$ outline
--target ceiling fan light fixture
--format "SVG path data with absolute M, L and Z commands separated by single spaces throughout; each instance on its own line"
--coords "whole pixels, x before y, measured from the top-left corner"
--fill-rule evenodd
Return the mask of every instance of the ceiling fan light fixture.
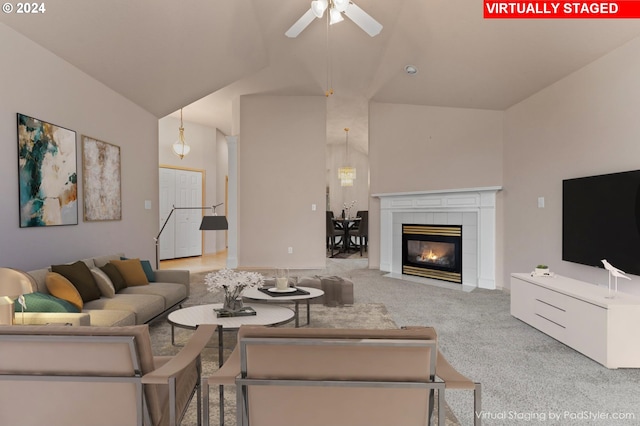
M 340 12 L 345 12 L 349 4 L 350 0 L 333 0 L 333 4 L 335 8 L 336 9 Z
M 379 34 L 383 27 L 382 25 L 362 9 L 350 0 L 313 0 L 310 7 L 284 34 L 290 38 L 295 38 L 317 18 L 323 18 L 325 10 L 329 10 L 328 15 L 329 24 L 334 24 L 344 20 L 343 14 L 370 36 L 373 37 Z
M 341 13 L 337 9 L 333 8 L 331 8 L 329 12 L 330 14 L 330 25 L 332 25 L 343 21 L 344 19 Z
M 404 68 L 405 72 L 409 75 L 414 75 L 418 73 L 418 68 L 413 65 L 406 65 Z
M 311 8 L 314 14 L 317 18 L 322 18 L 323 15 L 328 6 L 328 1 L 326 0 L 315 0 L 311 2 Z

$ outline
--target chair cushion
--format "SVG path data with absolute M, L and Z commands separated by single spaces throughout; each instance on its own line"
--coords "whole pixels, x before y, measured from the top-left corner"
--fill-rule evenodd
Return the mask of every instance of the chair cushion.
M 99 268 L 108 276 L 111 282 L 114 287 L 116 293 L 123 289 L 127 287 L 124 279 L 118 269 L 115 265 L 111 263 L 107 263 Z
M 45 278 L 45 282 L 48 290 L 51 295 L 60 299 L 67 301 L 81 311 L 83 308 L 84 302 L 77 288 L 67 278 L 60 274 L 55 272 L 48 272 Z
M 124 279 L 127 287 L 132 286 L 148 285 L 149 282 L 139 259 L 129 259 L 125 260 L 112 260 L 111 263 L 114 264 Z
M 77 261 L 72 264 L 52 265 L 51 271 L 62 275 L 66 278 L 75 286 L 83 301 L 86 302 L 98 299 L 101 297 L 101 293 L 89 268 L 83 261 Z
M 51 295 L 38 292 L 34 292 L 32 293 L 24 294 L 25 303 L 24 312 L 51 312 L 74 313 L 79 313 L 80 311 L 78 308 L 69 302 Z M 18 304 L 15 306 L 16 312 L 22 312 L 22 307 Z

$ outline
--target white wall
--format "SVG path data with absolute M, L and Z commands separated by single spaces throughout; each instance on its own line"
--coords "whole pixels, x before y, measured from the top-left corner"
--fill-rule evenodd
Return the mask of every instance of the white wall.
M 27 270 L 87 257 L 121 251 L 128 255 L 153 260 L 155 255 L 153 238 L 157 232 L 158 212 L 158 134 L 157 119 L 153 116 L 51 53 L 0 23 L 0 55 L 3 59 L 0 69 L 0 144 L 4 153 L 0 158 L 0 265 Z M 74 226 L 19 228 L 16 116 L 18 112 L 76 131 L 79 207 L 78 212 L 79 224 Z M 81 138 L 83 134 L 121 146 L 122 220 L 106 222 L 84 222 L 82 206 L 82 181 Z M 151 200 L 151 210 L 145 209 L 145 200 Z
M 323 268 L 326 262 L 325 252 L 325 192 L 326 98 L 305 96 L 242 96 L 240 103 L 239 165 L 238 192 L 239 196 L 238 237 L 238 252 L 239 267 L 274 267 L 279 265 L 296 269 Z M 287 254 L 288 246 L 293 248 L 293 254 Z M 316 211 L 311 210 L 312 203 L 316 205 Z
M 226 192 L 226 180 L 228 176 L 228 146 L 226 136 L 220 131 L 216 129 L 216 193 L 215 200 L 217 205 L 222 202 L 226 203 L 224 205 L 219 207 L 217 211 L 219 215 L 228 215 L 228 196 Z M 221 251 L 226 249 L 226 237 L 227 231 L 216 231 L 217 237 L 216 246 L 212 248 L 207 246 L 207 252 L 215 251 L 216 252 Z
M 226 153 L 226 142 L 223 135 L 215 128 L 183 120 L 185 141 L 191 148 L 190 153 L 181 159 L 172 152 L 172 145 L 178 140 L 180 123 L 180 119 L 168 116 L 158 120 L 159 134 L 159 165 L 189 170 L 202 171 L 205 193 L 203 199 L 203 206 L 211 206 L 224 202 L 224 186 L 220 193 L 219 179 L 227 175 L 220 175 L 220 171 L 226 171 L 227 158 Z M 215 253 L 225 249 L 225 231 L 208 231 L 203 233 L 204 237 L 203 253 Z M 220 206 L 217 214 L 224 214 L 224 206 Z M 211 214 L 211 210 L 207 210 L 204 214 Z
M 503 112 L 483 110 L 377 103 L 372 103 L 370 107 L 369 132 L 370 190 L 371 194 L 497 186 L 503 185 Z M 380 241 L 379 200 L 373 197 L 369 202 L 370 219 L 369 228 L 369 267 L 380 267 L 379 248 Z M 502 266 L 502 228 L 499 220 L 497 231 L 497 260 L 496 270 L 500 271 Z M 498 197 L 497 217 L 501 217 L 501 198 Z M 498 276 L 497 287 L 503 285 Z
M 640 37 L 616 50 L 506 111 L 505 128 L 505 188 L 504 192 L 505 212 L 505 282 L 511 272 L 528 272 L 538 263 L 548 264 L 553 272 L 594 283 L 606 285 L 609 276 L 601 269 L 562 261 L 562 179 L 640 169 L 640 121 L 638 117 L 640 106 Z M 640 294 L 640 277 L 634 277 L 633 281 L 618 283 L 621 290 Z M 545 197 L 545 209 L 537 208 L 537 197 Z

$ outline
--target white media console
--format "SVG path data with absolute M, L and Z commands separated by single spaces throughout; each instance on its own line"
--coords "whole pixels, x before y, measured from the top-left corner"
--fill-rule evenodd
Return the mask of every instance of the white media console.
M 614 298 L 608 298 L 608 289 L 584 282 L 561 276 L 543 277 L 535 277 L 528 273 L 513 273 L 511 277 L 511 315 L 519 319 L 609 368 L 640 368 L 640 297 L 618 292 Z

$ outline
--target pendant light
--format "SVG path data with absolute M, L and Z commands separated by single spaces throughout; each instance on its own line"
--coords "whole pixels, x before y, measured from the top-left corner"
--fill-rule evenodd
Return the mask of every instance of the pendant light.
M 356 178 L 356 170 L 354 167 L 348 166 L 349 162 L 348 143 L 348 136 L 349 128 L 344 128 L 346 135 L 346 162 L 347 166 L 339 168 L 338 172 L 338 176 L 341 181 L 341 187 L 348 187 L 353 186 L 353 182 Z
M 175 155 L 182 159 L 190 152 L 190 146 L 185 142 L 184 133 L 183 120 L 182 107 L 180 110 L 180 120 L 179 135 L 179 139 L 172 145 L 172 149 Z

